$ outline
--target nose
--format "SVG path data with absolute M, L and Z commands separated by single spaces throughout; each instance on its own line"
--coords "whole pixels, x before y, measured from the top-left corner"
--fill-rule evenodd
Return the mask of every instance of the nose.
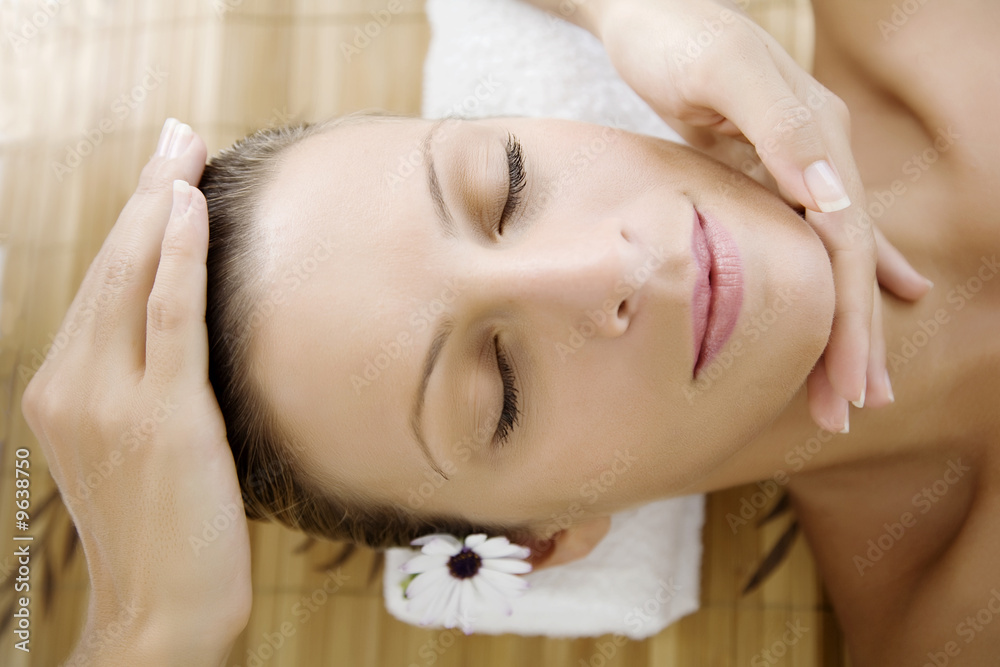
M 576 230 L 563 229 L 560 239 L 551 239 L 498 252 L 484 271 L 480 294 L 500 308 L 512 308 L 558 320 L 558 325 L 585 326 L 589 322 L 594 336 L 612 338 L 622 335 L 627 329 L 637 303 L 638 293 L 635 277 L 639 266 L 639 253 L 620 221 L 606 221 L 599 229 L 590 226 Z

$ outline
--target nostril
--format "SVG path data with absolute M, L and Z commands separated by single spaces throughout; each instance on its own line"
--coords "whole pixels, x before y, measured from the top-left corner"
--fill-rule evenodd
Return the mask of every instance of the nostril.
M 627 312 L 627 300 L 623 300 L 620 304 L 618 308 L 617 314 L 619 318 L 624 317 Z

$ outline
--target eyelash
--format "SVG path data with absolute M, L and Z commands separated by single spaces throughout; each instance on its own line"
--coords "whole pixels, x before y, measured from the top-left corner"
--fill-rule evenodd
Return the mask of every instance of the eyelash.
M 494 438 L 495 443 L 500 446 L 506 443 L 510 434 L 519 417 L 518 403 L 517 398 L 518 394 L 515 384 L 514 374 L 506 356 L 500 348 L 499 337 L 495 336 L 494 341 L 497 358 L 497 362 L 504 389 L 503 396 L 503 406 Z
M 512 431 L 518 420 L 519 414 L 515 377 L 507 357 L 501 349 L 498 335 L 494 339 L 498 367 L 503 385 L 503 406 L 494 437 L 494 441 L 497 446 L 503 446 L 507 442 Z M 506 146 L 509 180 L 507 201 L 501 214 L 496 231 L 497 235 L 502 235 L 504 226 L 516 210 L 521 201 L 521 194 L 526 182 L 521 143 L 509 132 Z
M 504 226 L 518 206 L 521 200 L 521 194 L 526 182 L 526 178 L 521 144 L 512 134 L 508 134 L 506 149 L 509 177 L 508 196 L 496 230 L 498 235 L 502 235 Z

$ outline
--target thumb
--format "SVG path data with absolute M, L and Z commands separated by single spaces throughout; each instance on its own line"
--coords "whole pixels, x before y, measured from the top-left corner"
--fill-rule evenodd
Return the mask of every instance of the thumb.
M 146 376 L 163 384 L 169 383 L 179 375 L 191 373 L 188 377 L 199 377 L 207 374 L 208 354 L 207 331 L 205 326 L 208 234 L 207 204 L 201 192 L 181 179 L 173 181 L 173 203 L 161 248 L 161 256 L 147 306 L 146 349 Z

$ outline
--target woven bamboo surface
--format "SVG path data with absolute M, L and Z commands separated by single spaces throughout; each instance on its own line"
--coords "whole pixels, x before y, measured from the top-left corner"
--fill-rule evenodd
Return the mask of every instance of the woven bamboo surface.
M 2 442 L 0 489 L 0 574 L 13 568 L 13 451 L 20 446 L 32 449 L 32 496 L 40 499 L 52 486 L 37 444 L 20 414 L 20 395 L 54 335 L 84 273 L 137 181 L 138 171 L 153 150 L 164 118 L 175 115 L 204 136 L 211 154 L 259 126 L 296 120 L 313 120 L 370 106 L 417 115 L 420 108 L 422 63 L 430 36 L 422 0 L 401 0 L 404 8 L 362 52 L 347 62 L 337 46 L 387 4 L 384 0 L 195 0 L 159 1 L 66 0 L 58 2 L 0 2 L 0 254 L 3 258 L 0 321 L 0 431 Z M 360 551 L 338 570 L 324 567 L 340 552 L 340 545 L 322 544 L 296 554 L 303 537 L 277 526 L 252 524 L 254 591 L 253 616 L 230 656 L 229 665 L 476 666 L 754 665 L 839 666 L 848 664 L 839 631 L 804 540 L 797 542 L 788 559 L 761 589 L 743 598 L 739 592 L 757 563 L 789 525 L 787 517 L 763 528 L 744 527 L 734 534 L 724 517 L 758 489 L 752 486 L 710 495 L 705 530 L 701 610 L 646 641 L 615 641 L 613 636 L 576 640 L 479 636 L 420 629 L 399 622 L 384 611 L 380 581 L 367 582 L 372 553 Z M 12 667 L 55 665 L 67 657 L 77 638 L 87 598 L 87 573 L 80 549 L 67 553 L 63 539 L 69 519 L 58 504 L 32 527 L 37 537 L 50 530 L 48 551 L 32 560 L 32 652 L 16 651 L 10 630 L 0 635 L 0 663 Z M 803 0 L 755 0 L 748 8 L 805 66 L 811 58 L 811 13 Z M 788 624 L 797 625 L 802 635 L 793 646 L 781 640 Z M 7 585 L 0 600 L 8 605 L 13 587 Z

